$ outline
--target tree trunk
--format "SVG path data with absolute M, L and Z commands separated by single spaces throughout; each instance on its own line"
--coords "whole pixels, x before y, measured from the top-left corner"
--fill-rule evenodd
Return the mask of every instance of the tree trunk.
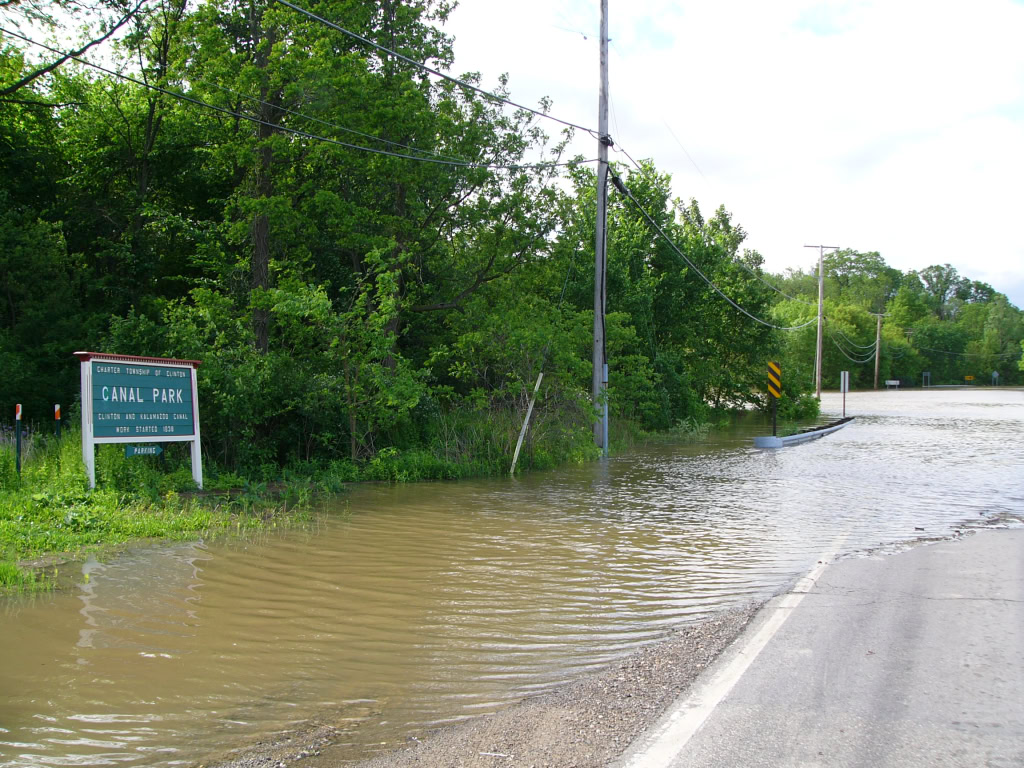
M 357 461 L 358 451 L 358 443 L 356 433 L 357 423 L 355 411 L 355 407 L 350 407 L 349 410 L 350 447 L 350 457 L 353 462 Z
M 265 201 L 274 194 L 272 178 L 273 149 L 268 142 L 275 132 L 276 120 L 279 116 L 275 108 L 279 95 L 271 93 L 265 82 L 260 89 L 260 99 L 262 103 L 256 112 L 262 122 L 257 124 L 258 156 L 255 172 L 253 196 L 258 200 Z M 266 210 L 258 210 L 254 215 L 251 229 L 252 251 L 250 270 L 250 289 L 254 292 L 265 290 L 270 287 L 270 223 Z M 258 306 L 253 309 L 252 319 L 256 350 L 265 355 L 269 349 L 270 311 Z M 268 70 L 269 54 L 273 46 L 274 35 L 267 33 L 265 46 L 263 40 L 265 29 L 252 34 L 256 49 L 254 63 L 260 70 Z M 261 20 L 253 19 L 253 25 L 258 28 L 261 24 Z

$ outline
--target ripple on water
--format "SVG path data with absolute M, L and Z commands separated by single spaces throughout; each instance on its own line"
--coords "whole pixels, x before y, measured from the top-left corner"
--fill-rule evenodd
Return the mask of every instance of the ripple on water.
M 252 739 L 326 721 L 348 732 L 350 757 L 424 729 L 500 708 L 525 695 L 549 689 L 661 637 L 673 626 L 770 594 L 793 582 L 842 533 L 846 552 L 949 533 L 967 520 L 1014 519 L 1024 499 L 1024 394 L 1007 391 L 859 393 L 847 399 L 856 422 L 823 440 L 780 451 L 755 451 L 749 438 L 764 429 L 754 418 L 699 445 L 660 445 L 596 464 L 511 479 L 354 489 L 314 532 L 287 532 L 223 544 L 140 548 L 108 563 L 87 562 L 88 580 L 73 593 L 12 600 L 0 605 L 0 766 L 61 765 L 179 765 L 221 754 Z M 825 395 L 824 408 L 837 413 L 838 396 Z

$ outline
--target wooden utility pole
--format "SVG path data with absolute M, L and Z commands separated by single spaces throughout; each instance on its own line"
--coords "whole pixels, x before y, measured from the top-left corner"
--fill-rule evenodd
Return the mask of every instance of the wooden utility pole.
M 882 316 L 880 313 L 878 331 L 874 332 L 874 388 L 879 389 L 879 360 L 882 355 Z
M 598 132 L 597 209 L 595 247 L 593 382 L 593 403 L 602 409 L 602 416 L 594 424 L 594 443 L 603 450 L 603 455 L 608 457 L 607 362 L 605 352 L 606 273 L 607 259 L 607 204 L 608 150 L 611 140 L 608 134 L 608 24 L 607 20 L 608 0 L 601 0 L 600 37 L 600 78 Z
M 838 250 L 838 247 L 818 245 L 805 245 L 806 248 L 819 248 L 818 281 L 818 303 L 817 336 L 815 366 L 816 397 L 820 402 L 821 396 L 821 378 L 823 343 L 823 253 L 825 249 Z
M 880 337 L 883 313 L 878 313 L 877 318 L 876 343 L 875 348 L 874 384 L 874 389 L 878 390 L 879 380 L 880 356 Z

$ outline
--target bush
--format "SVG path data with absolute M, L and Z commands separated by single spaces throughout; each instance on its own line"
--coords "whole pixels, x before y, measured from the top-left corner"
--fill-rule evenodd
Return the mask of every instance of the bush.
M 779 400 L 777 415 L 779 419 L 794 420 L 813 419 L 820 415 L 820 403 L 812 393 L 803 393 L 794 397 L 787 392 L 783 392 L 783 397 Z

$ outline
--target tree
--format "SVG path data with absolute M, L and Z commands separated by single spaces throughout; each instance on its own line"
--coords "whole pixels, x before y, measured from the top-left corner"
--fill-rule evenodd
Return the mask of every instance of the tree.
M 952 323 L 939 322 L 932 318 L 926 318 L 913 327 L 912 344 L 919 353 L 923 364 L 931 374 L 931 380 L 934 384 L 961 382 L 968 368 L 967 351 L 968 338 L 965 332 Z
M 989 307 L 979 341 L 972 343 L 969 347 L 977 356 L 976 362 L 977 374 L 987 378 L 992 371 L 1000 374 L 999 380 L 1005 384 L 1020 382 L 1021 378 L 1013 368 L 1013 362 L 1016 357 L 1016 351 L 1024 337 L 1024 312 L 1013 306 L 1003 294 L 995 293 Z
M 954 319 L 959 306 L 958 294 L 964 291 L 964 282 L 955 268 L 948 264 L 943 265 L 934 265 L 915 273 L 921 281 L 924 291 L 924 300 L 931 310 L 939 320 Z
M 81 39 L 72 50 L 62 53 L 54 53 L 48 62 L 21 72 L 14 78 L 0 80 L 0 103 L 20 103 L 22 91 L 94 47 L 112 38 L 116 33 L 138 17 L 146 0 L 142 0 L 134 5 L 125 4 L 120 0 L 56 0 L 52 2 L 41 2 L 37 0 L 0 0 L 0 18 L 12 14 L 34 24 L 40 24 L 53 30 L 70 27 L 77 23 L 82 23 Z M 67 23 L 67 16 L 71 16 L 72 24 Z M 13 25 L 21 26 L 16 19 Z M 59 20 L 56 14 L 65 17 Z
M 904 329 L 910 328 L 928 314 L 929 310 L 921 294 L 916 292 L 909 286 L 903 285 L 885 307 L 889 317 L 888 323 L 897 327 Z
M 893 298 L 899 289 L 902 276 L 899 271 L 887 265 L 878 252 L 859 253 L 849 249 L 841 249 L 825 255 L 823 262 L 825 278 L 827 283 L 826 292 L 830 297 L 841 301 L 860 304 L 870 311 L 882 312 L 887 302 Z

